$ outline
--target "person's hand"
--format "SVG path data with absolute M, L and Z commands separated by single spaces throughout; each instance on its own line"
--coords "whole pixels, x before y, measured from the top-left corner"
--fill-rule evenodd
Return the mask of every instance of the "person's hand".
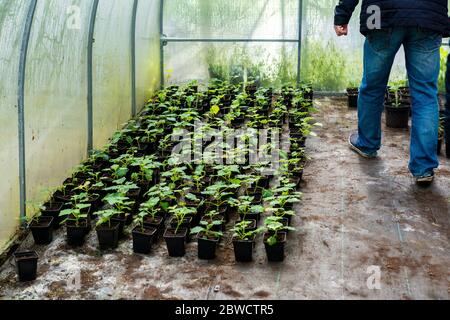
M 343 25 L 339 26 L 334 26 L 335 31 L 337 35 L 337 36 L 341 37 L 339 36 L 347 36 L 348 34 L 348 25 Z

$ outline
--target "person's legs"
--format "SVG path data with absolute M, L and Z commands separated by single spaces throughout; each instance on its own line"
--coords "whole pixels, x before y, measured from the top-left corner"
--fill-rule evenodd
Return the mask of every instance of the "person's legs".
M 373 30 L 367 36 L 364 48 L 364 72 L 358 102 L 358 117 L 359 121 L 358 128 L 358 137 L 354 144 L 359 149 L 365 153 L 374 154 L 381 148 L 381 118 L 384 107 L 384 102 L 386 90 L 393 62 L 405 35 L 405 28 L 394 28 L 387 30 Z
M 447 58 L 446 81 L 446 96 L 445 117 L 445 131 L 446 151 L 446 155 L 449 159 L 450 157 L 450 53 Z
M 439 33 L 422 29 L 410 28 L 404 43 L 407 67 L 412 99 L 412 117 L 411 140 L 411 157 L 409 167 L 412 174 L 416 177 L 431 176 L 439 165 L 437 153 L 438 130 L 439 120 L 438 91 L 438 78 L 440 66 L 440 55 L 439 51 L 442 39 Z

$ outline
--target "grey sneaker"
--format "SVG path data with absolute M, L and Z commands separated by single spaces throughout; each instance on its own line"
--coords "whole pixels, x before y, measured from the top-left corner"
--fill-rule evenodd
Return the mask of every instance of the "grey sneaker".
M 431 185 L 433 183 L 434 179 L 434 173 L 429 175 L 419 176 L 415 177 L 416 183 L 418 186 L 423 187 L 427 187 Z
M 372 159 L 377 157 L 377 152 L 368 153 L 363 151 L 356 146 L 358 135 L 357 133 L 354 133 L 350 135 L 349 140 L 349 145 L 350 149 L 354 151 L 360 155 L 361 156 L 368 159 Z

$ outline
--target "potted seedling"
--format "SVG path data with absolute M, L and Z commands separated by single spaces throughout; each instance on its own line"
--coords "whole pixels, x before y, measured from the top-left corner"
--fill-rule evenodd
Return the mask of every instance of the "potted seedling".
M 112 221 L 120 223 L 118 228 L 119 232 L 119 238 L 124 238 L 124 230 L 125 226 L 129 221 L 132 214 L 132 210 L 136 203 L 133 201 L 123 193 L 114 193 L 106 196 L 103 200 L 109 205 L 110 209 L 115 210 L 118 214 L 111 217 Z
M 207 210 L 214 210 L 218 212 L 225 217 L 225 219 L 228 223 L 229 219 L 229 212 L 227 204 L 233 194 L 232 192 L 226 192 L 229 186 L 226 182 L 219 181 L 214 184 L 206 188 L 207 189 L 201 193 L 210 198 L 206 200 Z
M 296 214 L 295 211 L 291 210 L 287 210 L 282 208 L 267 208 L 267 211 L 271 211 L 273 215 L 273 216 L 282 218 L 281 219 L 280 222 L 284 224 L 286 226 L 290 226 L 292 221 L 292 218 L 297 215 Z
M 348 106 L 351 109 L 356 109 L 358 106 L 359 89 L 357 85 L 356 84 L 352 84 L 347 88 Z
M 65 203 L 66 203 L 70 202 L 71 198 L 74 194 L 74 193 L 72 190 L 74 186 L 70 184 L 63 184 L 62 186 L 58 188 L 54 195 L 54 198 L 60 202 Z
M 159 208 L 160 198 L 154 197 L 148 200 L 140 205 L 140 211 L 138 216 L 144 217 L 143 223 L 145 227 L 158 229 L 156 233 L 153 238 L 155 243 L 163 231 L 164 221 L 165 221 L 164 216 L 161 211 L 160 206 Z
M 408 128 L 409 117 L 411 109 L 410 105 L 405 101 L 401 99 L 400 87 L 394 84 L 391 86 L 389 98 L 385 106 L 386 114 L 386 125 L 391 128 Z
M 72 198 L 72 203 L 74 199 L 78 197 L 79 201 L 79 202 L 84 203 L 91 204 L 91 210 L 94 211 L 99 207 L 101 203 L 100 199 L 100 195 L 92 192 L 93 186 L 93 184 L 88 180 L 74 189 L 75 194 Z
M 230 199 L 229 204 L 236 208 L 241 220 L 254 220 L 259 221 L 262 213 L 264 212 L 264 206 L 255 203 L 255 198 L 250 196 L 241 196 L 237 199 Z
M 151 198 L 159 198 L 160 202 L 159 201 L 159 206 L 163 212 L 167 213 L 170 207 L 174 205 L 175 203 L 176 198 L 174 190 L 170 188 L 168 184 L 164 183 L 160 183 L 150 188 L 149 190 L 145 195 L 146 197 Z
M 158 236 L 158 229 L 154 227 L 150 226 L 145 223 L 147 216 L 147 212 L 142 211 L 135 217 L 134 221 L 136 225 L 132 232 L 133 240 L 133 252 L 143 254 L 148 254 L 151 252 L 152 244 L 156 242 L 155 240 Z
M 186 216 L 189 210 L 182 210 L 182 208 L 177 208 L 173 207 L 170 211 L 174 215 L 174 219 L 171 224 L 169 228 L 166 229 L 164 236 L 169 254 L 170 257 L 181 257 L 185 255 L 185 244 L 187 240 L 188 236 L 189 228 L 189 223 L 186 222 Z
M 224 217 L 214 210 L 209 210 L 203 217 L 201 221 L 202 222 L 206 222 L 207 224 L 211 224 L 217 221 L 221 222 L 220 223 L 214 224 L 212 231 L 219 231 L 223 232 L 225 228 L 224 222 Z
M 19 251 L 14 253 L 14 258 L 19 281 L 24 282 L 34 281 L 37 276 L 37 270 L 38 256 L 37 252 L 33 251 Z
M 69 246 L 82 246 L 85 241 L 85 237 L 87 234 L 89 229 L 88 222 L 88 212 L 85 210 L 91 206 L 87 204 L 77 204 L 75 207 L 61 211 L 60 216 L 65 219 L 60 223 L 66 225 L 67 235 L 67 241 Z
M 25 219 L 27 223 L 28 227 L 33 235 L 34 242 L 38 245 L 46 245 L 50 244 L 53 240 L 53 217 L 42 216 L 41 212 L 34 207 L 37 207 L 30 202 L 33 208 L 29 211 L 33 212 L 34 216 L 30 217 L 26 216 Z
M 264 242 L 268 261 L 273 262 L 280 262 L 284 261 L 285 253 L 285 245 L 287 237 L 287 230 L 294 231 L 294 228 L 286 226 L 281 222 L 282 218 L 273 216 L 266 218 L 265 223 L 265 227 L 267 231 L 264 236 Z
M 54 218 L 49 216 L 42 216 L 39 211 L 35 216 L 31 218 L 27 218 L 28 220 L 28 226 L 32 233 L 35 244 L 40 245 L 46 245 L 50 244 L 53 240 L 53 222 Z
M 61 220 L 60 219 L 59 215 L 64 206 L 64 202 L 57 202 L 54 197 L 51 197 L 50 200 L 40 207 L 40 211 L 42 216 L 51 217 L 53 217 L 52 227 L 56 230 L 57 229 L 59 229 Z
M 135 183 L 139 187 L 140 187 L 142 192 L 144 193 L 148 191 L 149 187 L 151 181 L 154 181 L 154 170 L 158 168 L 158 164 L 155 163 L 153 159 L 146 157 L 141 158 L 136 158 L 134 162 L 131 163 L 131 167 L 133 171 L 131 175 L 131 181 Z
M 190 229 L 191 225 L 193 225 L 194 217 L 197 213 L 197 212 L 196 208 L 186 207 L 181 204 L 177 205 L 169 208 L 169 212 L 172 216 L 171 220 L 169 221 L 169 225 L 173 228 L 175 228 L 180 223 L 180 219 L 182 219 L 181 224 L 182 227 L 185 228 Z
M 222 222 L 218 220 L 215 220 L 210 223 L 206 221 L 202 221 L 199 226 L 196 227 L 191 230 L 191 234 L 197 235 L 198 243 L 198 258 L 202 260 L 211 260 L 215 259 L 216 255 L 216 249 L 218 244 L 220 240 L 223 235 L 223 233 L 219 231 L 213 231 L 213 228 L 222 224 Z
M 96 224 L 97 238 L 98 236 L 99 246 L 101 250 L 114 249 L 118 247 L 120 223 L 116 218 L 120 216 L 120 211 L 114 208 L 111 209 L 108 209 L 99 211 L 95 213 L 98 217 L 98 220 Z
M 235 224 L 234 228 L 231 230 L 233 233 L 233 244 L 234 248 L 235 258 L 237 262 L 251 262 L 253 257 L 253 251 L 255 244 L 255 239 L 257 235 L 265 231 L 265 228 L 258 228 L 253 230 L 249 230 L 250 225 L 252 221 L 244 220 Z
M 270 202 L 271 207 L 276 208 L 282 208 L 288 210 L 293 210 L 294 204 L 299 203 L 301 200 L 303 194 L 301 192 L 295 191 L 295 184 L 287 183 L 282 179 L 282 185 L 272 190 L 266 190 L 264 197 L 266 201 Z
M 138 200 L 141 194 L 141 189 L 135 183 L 128 181 L 127 182 L 125 178 L 120 178 L 122 179 L 116 180 L 114 181 L 115 185 L 112 186 L 105 189 L 106 191 L 111 192 L 118 193 L 124 195 L 125 195 L 130 199 L 134 201 Z

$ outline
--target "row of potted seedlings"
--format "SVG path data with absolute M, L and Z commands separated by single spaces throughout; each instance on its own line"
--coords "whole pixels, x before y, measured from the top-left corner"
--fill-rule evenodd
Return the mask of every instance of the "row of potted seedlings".
M 88 233 L 95 227 L 100 249 L 113 249 L 117 247 L 120 239 L 125 237 L 128 226 L 132 225 L 133 247 L 136 253 L 149 253 L 152 246 L 164 237 L 170 256 L 180 256 L 185 254 L 185 243 L 191 241 L 193 237 L 198 238 L 199 258 L 210 259 L 215 257 L 215 250 L 226 229 L 226 225 L 236 213 L 240 218 L 231 229 L 237 261 L 250 261 L 256 235 L 263 233 L 268 256 L 270 261 L 281 261 L 285 253 L 273 253 L 278 249 L 283 249 L 287 231 L 291 230 L 290 219 L 294 214 L 292 205 L 300 200 L 299 188 L 307 158 L 305 152 L 305 142 L 314 125 L 310 113 L 312 109 L 312 90 L 307 86 L 297 89 L 286 87 L 277 92 L 270 88 L 260 88 L 250 85 L 232 85 L 226 82 L 212 81 L 206 91 L 199 92 L 197 83 L 192 83 L 183 88 L 174 85 L 159 92 L 148 104 L 137 118 L 132 120 L 120 131 L 115 134 L 103 151 L 95 151 L 54 194 L 30 223 L 30 228 L 37 244 L 49 244 L 52 240 L 53 228 L 66 227 L 67 244 L 71 246 L 82 246 Z M 224 165 L 214 164 L 205 154 L 202 163 L 182 163 L 171 155 L 175 143 L 171 137 L 177 129 L 189 130 L 197 120 L 206 123 L 201 131 L 192 133 L 198 138 L 207 133 L 205 129 L 221 127 L 276 128 L 289 131 L 288 150 L 281 151 L 280 170 L 269 175 L 261 174 L 266 163 Z M 233 146 L 221 155 L 226 164 L 227 158 L 241 156 L 248 160 L 250 153 Z M 276 174 L 279 181 L 278 186 L 270 188 L 270 183 Z M 257 148 L 274 148 L 274 143 L 270 142 Z M 261 214 L 268 212 L 272 214 L 262 223 Z M 203 142 L 203 149 L 208 148 L 208 142 Z

